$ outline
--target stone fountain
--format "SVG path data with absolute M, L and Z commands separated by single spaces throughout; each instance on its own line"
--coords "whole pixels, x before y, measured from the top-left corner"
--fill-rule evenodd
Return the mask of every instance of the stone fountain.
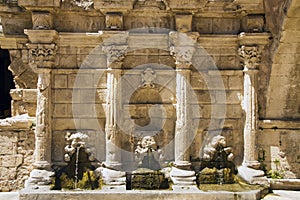
M 79 189 L 79 188 L 83 189 L 87 188 L 94 189 L 100 187 L 99 183 L 99 179 L 101 179 L 99 175 L 94 173 L 95 167 L 91 164 L 95 159 L 94 155 L 89 148 L 86 147 L 86 143 L 85 140 L 89 137 L 86 134 L 79 132 L 72 133 L 68 131 L 65 137 L 66 141 L 66 145 L 64 149 L 65 153 L 64 155 L 64 159 L 67 163 L 67 165 L 61 168 L 56 171 L 54 184 L 53 189 L 59 189 L 63 188 L 72 189 Z

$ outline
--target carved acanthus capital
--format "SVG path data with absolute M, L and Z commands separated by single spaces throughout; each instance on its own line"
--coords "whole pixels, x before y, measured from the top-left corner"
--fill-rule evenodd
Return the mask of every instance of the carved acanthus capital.
M 170 32 L 169 37 L 170 54 L 173 56 L 176 61 L 176 65 L 180 68 L 184 68 L 188 67 L 192 64 L 192 60 L 195 50 L 196 50 L 195 45 L 199 36 L 199 33 L 188 33 L 190 34 L 175 32 Z
M 32 65 L 37 65 L 38 68 L 48 68 L 50 67 L 54 64 L 57 48 L 56 44 L 27 44 L 27 46 L 29 50 L 29 64 Z
M 170 48 L 170 52 L 173 57 L 174 57 L 177 67 L 182 68 L 186 68 L 183 66 L 190 67 L 188 66 L 192 65 L 192 58 L 194 54 L 195 50 L 195 48 L 190 46 L 180 47 L 171 46 Z
M 259 64 L 260 64 L 261 60 L 262 53 L 261 49 L 257 46 L 244 46 L 244 45 L 239 48 L 238 53 L 241 59 L 243 65 L 245 69 L 257 69 Z
M 107 54 L 107 58 L 108 66 L 114 62 L 116 62 L 120 61 L 125 57 L 128 47 L 127 45 L 123 45 L 119 46 L 115 45 L 110 45 L 108 46 L 103 46 L 102 50 Z

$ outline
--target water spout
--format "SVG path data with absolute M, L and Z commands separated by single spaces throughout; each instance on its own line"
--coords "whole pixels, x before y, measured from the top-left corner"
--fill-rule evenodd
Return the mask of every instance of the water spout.
M 76 149 L 76 155 L 75 170 L 75 184 L 74 188 L 77 189 L 78 177 L 78 167 L 79 157 L 79 153 L 81 146 L 78 146 Z

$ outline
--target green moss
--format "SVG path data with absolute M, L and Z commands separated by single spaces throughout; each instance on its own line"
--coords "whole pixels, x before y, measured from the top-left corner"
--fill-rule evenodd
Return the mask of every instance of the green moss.
M 61 188 L 70 189 L 74 189 L 75 185 L 75 181 L 72 179 L 68 178 L 68 176 L 64 173 L 59 177 L 61 184 Z
M 277 179 L 283 179 L 284 177 L 284 176 L 283 172 L 275 170 L 271 170 L 267 172 L 267 176 L 268 178 Z
M 164 174 L 158 171 L 151 171 L 153 172 L 136 173 L 132 175 L 131 186 L 132 184 L 132 189 L 143 189 L 147 190 L 164 189 L 169 189 L 169 180 L 164 177 Z
M 95 175 L 93 171 L 87 171 L 83 173 L 83 177 L 79 182 L 78 180 L 77 186 L 78 188 L 83 189 L 94 189 L 99 188 L 99 181 Z M 101 189 L 101 184 L 100 187 Z

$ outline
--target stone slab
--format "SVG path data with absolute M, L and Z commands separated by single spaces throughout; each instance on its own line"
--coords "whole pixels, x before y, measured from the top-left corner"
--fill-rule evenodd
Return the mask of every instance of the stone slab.
M 261 199 L 263 192 L 259 190 L 256 190 L 244 192 L 213 191 L 209 192 L 190 190 L 184 190 L 179 191 L 170 191 L 166 190 L 154 191 L 136 190 L 128 191 L 124 192 L 116 190 L 108 191 L 110 190 L 86 191 L 47 191 L 31 190 L 32 191 L 24 190 L 20 191 L 20 200 L 30 200 L 34 199 L 39 200 L 53 200 L 51 199 L 60 200 L 70 199 L 75 200 L 80 200 L 83 198 L 86 200 L 96 200 L 100 199 L 111 200 L 121 200 L 125 199 L 136 200 L 141 200 L 139 199 L 148 200 L 156 199 L 163 200 L 178 200 L 187 199 L 191 200 L 194 199 L 217 200 L 222 200 L 243 199 L 252 200 Z

